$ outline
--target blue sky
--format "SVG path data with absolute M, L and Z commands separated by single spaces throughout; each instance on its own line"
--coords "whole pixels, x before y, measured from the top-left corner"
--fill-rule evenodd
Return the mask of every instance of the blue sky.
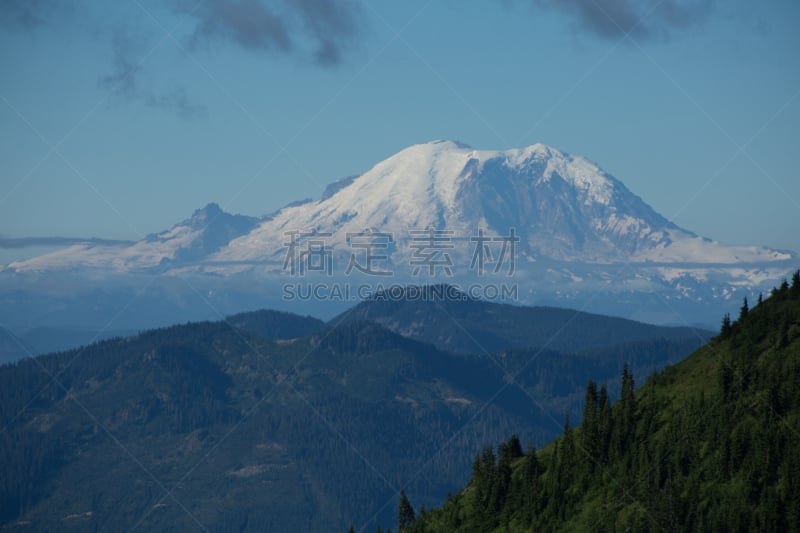
M 731 244 L 760 244 L 800 251 L 800 179 L 796 159 L 800 130 L 800 4 L 793 1 L 627 0 L 363 1 L 295 0 L 191 0 L 104 2 L 57 0 L 6 0 L 0 11 L 0 237 L 65 236 L 134 239 L 167 228 L 212 200 L 231 212 L 260 216 L 300 198 L 319 197 L 327 182 L 360 172 L 409 145 L 443 137 L 487 149 L 511 148 L 542 142 L 596 161 L 662 214 L 694 232 Z M 0 261 L 39 253 L 37 249 L 0 250 Z

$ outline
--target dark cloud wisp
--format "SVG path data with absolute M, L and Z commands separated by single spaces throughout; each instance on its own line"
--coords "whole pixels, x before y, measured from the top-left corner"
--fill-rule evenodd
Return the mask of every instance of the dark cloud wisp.
M 55 16 L 61 17 L 72 10 L 72 0 L 63 0 L 59 2 L 58 0 L 0 0 L 0 23 L 5 26 L 18 27 L 28 30 L 33 30 L 44 24 L 48 19 Z
M 318 64 L 331 65 L 340 62 L 344 51 L 353 41 L 358 33 L 361 8 L 358 0 L 283 0 L 279 1 L 251 0 L 207 0 L 198 4 L 191 0 L 177 0 L 172 4 L 174 12 L 195 20 L 195 26 L 191 39 L 192 46 L 209 45 L 215 41 L 227 42 L 250 51 L 302 55 L 305 48 L 310 48 L 314 59 Z
M 665 39 L 675 32 L 691 26 L 703 24 L 711 13 L 714 0 L 530 0 L 534 7 L 559 11 L 575 19 L 579 26 L 602 38 L 617 39 L 627 34 L 638 39 Z
M 290 56 L 308 60 L 315 64 L 328 66 L 340 63 L 346 50 L 354 43 L 361 25 L 361 0 L 170 0 L 160 5 L 175 15 L 184 19 L 192 29 L 183 44 L 189 48 L 211 48 L 216 44 L 225 44 L 256 53 Z M 149 107 L 167 110 L 183 118 L 194 118 L 206 114 L 205 107 L 192 103 L 182 87 L 171 90 L 153 89 L 154 83 L 145 83 L 146 74 L 150 72 L 142 52 L 146 47 L 141 31 L 130 22 L 123 22 L 109 33 L 107 28 L 89 28 L 93 33 L 110 35 L 108 41 L 112 54 L 112 63 L 109 71 L 98 77 L 97 84 L 116 98 L 140 102 Z M 31 31 L 45 31 L 44 26 L 69 25 L 80 19 L 85 23 L 95 19 L 85 16 L 88 6 L 71 0 L 0 0 L 0 26 Z

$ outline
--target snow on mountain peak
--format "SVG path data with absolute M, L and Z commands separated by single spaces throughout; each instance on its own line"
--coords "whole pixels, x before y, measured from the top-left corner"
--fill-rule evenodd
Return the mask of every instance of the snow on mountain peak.
M 615 196 L 627 202 L 626 209 L 633 208 L 640 223 L 625 222 L 625 228 L 645 229 L 666 222 L 620 184 L 584 158 L 570 156 L 543 144 L 505 151 L 476 149 L 455 141 L 434 141 L 411 146 L 380 162 L 363 174 L 337 182 L 327 188 L 320 201 L 284 208 L 249 234 L 235 240 L 215 257 L 221 261 L 264 258 L 268 243 L 281 242 L 285 231 L 314 229 L 337 234 L 332 239 L 334 247 L 346 248 L 345 235 L 366 230 L 393 232 L 402 240 L 410 230 L 437 229 L 451 231 L 463 238 L 482 228 L 503 236 L 514 227 L 524 231 L 524 246 L 533 256 L 548 255 L 559 258 L 576 258 L 589 253 L 592 259 L 602 256 L 618 258 L 620 253 L 630 253 L 635 246 L 627 245 L 616 251 L 618 236 L 623 225 L 617 222 L 613 229 L 595 219 L 607 219 L 616 212 Z
M 395 163 L 395 168 L 426 167 L 428 178 L 437 178 L 435 190 L 442 193 L 445 203 L 453 203 L 454 192 L 462 178 L 478 175 L 487 162 L 502 161 L 512 172 L 534 178 L 539 182 L 545 182 L 554 178 L 561 179 L 576 189 L 584 204 L 597 203 L 609 205 L 618 182 L 606 174 L 595 164 L 582 157 L 571 156 L 555 148 L 539 143 L 522 148 L 505 150 L 477 150 L 460 141 L 438 140 L 408 147 L 382 163 Z M 462 177 L 466 170 L 471 171 Z
M 288 231 L 331 233 L 326 244 L 341 254 L 350 248 L 347 236 L 368 230 L 394 234 L 399 262 L 410 253 L 408 245 L 412 230 L 441 230 L 465 240 L 479 230 L 498 236 L 514 230 L 520 239 L 518 252 L 532 261 L 543 259 L 597 263 L 631 262 L 733 263 L 784 260 L 793 256 L 757 247 L 729 247 L 705 240 L 669 222 L 613 177 L 585 158 L 571 155 L 541 143 L 511 150 L 479 150 L 457 141 L 439 140 L 410 146 L 379 163 L 362 174 L 337 181 L 327 187 L 320 200 L 290 204 L 271 215 L 260 219 L 229 214 L 213 203 L 195 211 L 191 218 L 124 249 L 104 247 L 77 248 L 10 266 L 19 270 L 36 265 L 68 264 L 74 267 L 84 261 L 100 266 L 106 260 L 114 269 L 165 268 L 181 264 L 219 264 L 235 270 L 282 263 Z
M 360 175 L 336 182 L 326 189 L 321 200 L 283 209 L 274 218 L 265 221 L 252 232 L 233 241 L 214 257 L 220 261 L 275 259 L 280 254 L 271 243 L 284 242 L 286 230 L 316 230 L 331 233 L 330 244 L 333 249 L 347 249 L 346 235 L 370 230 L 392 232 L 400 242 L 408 238 L 409 230 L 433 229 L 450 231 L 464 239 L 480 228 L 496 235 L 505 235 L 514 227 L 521 239 L 520 250 L 530 257 L 547 257 L 558 260 L 605 262 L 630 261 L 683 261 L 731 263 L 745 259 L 762 260 L 772 257 L 760 248 L 727 247 L 706 241 L 672 224 L 594 163 L 582 157 L 574 156 L 540 143 L 522 148 L 506 150 L 478 150 L 458 141 L 438 140 L 407 147 Z

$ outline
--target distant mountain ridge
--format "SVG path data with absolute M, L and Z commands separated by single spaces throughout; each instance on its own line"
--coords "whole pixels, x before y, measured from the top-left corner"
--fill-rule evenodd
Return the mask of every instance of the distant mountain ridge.
M 180 265 L 202 260 L 224 247 L 232 240 L 246 234 L 259 224 L 258 218 L 226 213 L 214 202 L 194 211 L 191 217 L 177 224 L 170 229 L 156 234 L 151 234 L 132 244 L 121 243 L 108 245 L 89 242 L 75 244 L 67 248 L 25 261 L 13 263 L 8 267 L 15 270 L 32 270 L 36 271 L 61 270 L 73 270 L 83 268 L 96 269 L 111 272 L 121 272 L 150 270 L 157 273 L 173 264 Z
M 225 321 L 235 327 L 261 337 L 278 340 L 285 340 L 308 336 L 318 331 L 324 327 L 325 323 L 317 318 L 309 316 L 302 317 L 291 313 L 269 310 L 258 310 L 260 311 L 243 312 L 227 317 Z
M 309 336 L 329 328 L 352 322 L 371 322 L 407 338 L 431 344 L 443 351 L 478 354 L 512 349 L 545 348 L 556 351 L 575 352 L 661 339 L 669 343 L 688 340 L 703 342 L 712 334 L 703 328 L 657 326 L 623 319 L 562 308 L 519 306 L 473 299 L 453 286 L 444 284 L 432 286 L 398 286 L 391 289 L 391 295 L 378 293 L 326 322 L 312 316 L 301 316 L 288 312 L 267 309 L 237 313 L 223 318 L 229 325 L 260 337 L 275 340 L 289 340 Z M 6 342 L 0 346 L 0 360 L 11 362 L 29 356 L 19 348 L 21 343 L 34 355 L 76 348 L 109 338 L 133 336 L 138 330 L 102 330 L 56 329 L 39 327 L 26 330 L 14 337 L 6 330 Z
M 519 306 L 471 299 L 453 287 L 444 285 L 435 287 L 405 287 L 406 294 L 413 293 L 407 298 L 389 298 L 378 295 L 359 304 L 329 322 L 333 324 L 356 321 L 372 321 L 403 336 L 434 344 L 439 349 L 462 353 L 480 353 L 532 347 L 571 352 L 655 339 L 667 340 L 694 339 L 702 343 L 711 338 L 712 332 L 692 327 L 663 327 L 617 318 L 562 308 Z M 413 297 L 422 293 L 425 297 Z

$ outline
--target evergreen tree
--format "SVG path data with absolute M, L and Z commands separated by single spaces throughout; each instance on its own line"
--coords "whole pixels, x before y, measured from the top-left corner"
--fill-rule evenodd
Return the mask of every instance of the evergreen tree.
M 778 328 L 777 341 L 777 348 L 781 349 L 785 348 L 788 344 L 789 321 L 788 321 L 787 317 L 782 317 L 779 324 Z
M 749 307 L 747 297 L 745 296 L 743 300 L 743 304 L 740 309 L 739 322 L 743 321 L 747 316 L 749 312 Z
M 598 408 L 598 396 L 597 387 L 594 381 L 590 380 L 586 389 L 583 417 L 581 425 L 581 444 L 586 453 L 588 453 L 592 459 L 589 465 L 590 470 L 593 470 L 596 461 L 601 461 L 599 441 Z
M 490 498 L 489 507 L 495 519 L 503 507 L 511 485 L 512 470 L 510 462 L 510 454 L 504 454 L 499 461 L 494 478 L 492 481 L 492 490 Z
M 401 487 L 398 511 L 398 531 L 402 533 L 414 524 L 416 519 L 414 510 L 403 489 Z
M 525 454 L 525 461 L 523 471 L 523 477 L 526 487 L 532 488 L 538 480 L 539 475 L 543 470 L 543 466 L 540 462 L 537 456 L 536 449 L 531 445 Z
M 568 414 L 565 415 L 563 434 L 559 444 L 558 453 L 559 468 L 557 475 L 559 478 L 559 483 L 561 487 L 567 486 L 571 481 L 576 468 L 578 461 L 574 432 L 571 427 Z
M 722 323 L 720 331 L 721 338 L 726 338 L 730 334 L 731 330 L 731 321 L 730 316 L 727 312 L 723 317 Z
M 597 426 L 599 459 L 601 463 L 605 464 L 609 458 L 609 449 L 611 445 L 611 441 L 613 428 L 613 416 L 610 401 L 605 384 L 602 384 L 600 390 L 598 397 L 598 403 Z
M 619 416 L 614 425 L 613 432 L 613 443 L 614 451 L 618 457 L 622 456 L 630 445 L 635 425 L 635 412 L 634 379 L 627 363 L 624 363 L 621 382 L 621 393 L 619 403 Z
M 510 460 L 516 459 L 521 457 L 524 455 L 519 437 L 515 434 L 512 434 L 507 444 L 507 448 Z

